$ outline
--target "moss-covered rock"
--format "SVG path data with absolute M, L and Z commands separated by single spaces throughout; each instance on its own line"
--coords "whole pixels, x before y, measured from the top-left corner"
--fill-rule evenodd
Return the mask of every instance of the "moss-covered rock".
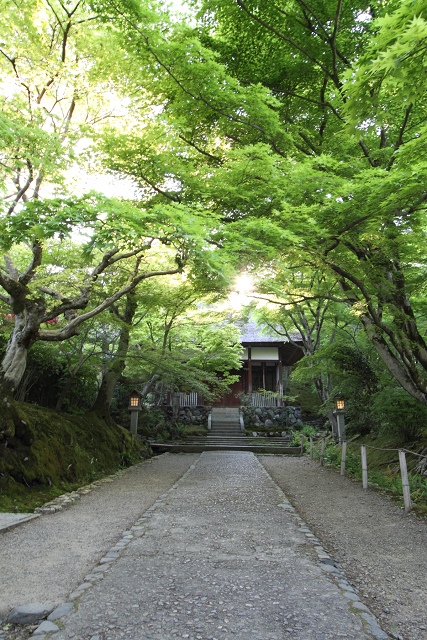
M 83 416 L 60 414 L 48 409 L 28 404 L 8 401 L 0 403 L 0 498 L 11 493 L 19 493 L 38 485 L 56 485 L 62 482 L 80 483 L 115 470 L 132 458 L 139 459 L 141 444 L 133 439 L 129 431 L 113 423 L 109 425 L 94 413 Z

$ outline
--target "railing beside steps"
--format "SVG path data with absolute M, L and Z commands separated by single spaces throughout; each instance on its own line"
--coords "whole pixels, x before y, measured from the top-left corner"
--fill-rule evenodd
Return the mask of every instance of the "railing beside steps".
M 252 406 L 265 408 L 266 407 L 276 407 L 280 406 L 279 400 L 274 392 L 265 391 L 267 392 L 252 392 Z M 175 392 L 175 397 L 179 395 L 179 403 L 180 407 L 198 406 L 204 404 L 203 399 L 197 392 L 192 392 L 188 393 L 184 392 Z M 163 398 L 163 402 L 172 404 L 173 393 L 166 393 Z
M 259 407 L 275 407 L 279 406 L 279 401 L 277 397 L 275 397 L 274 392 L 267 392 L 263 393 L 257 392 L 252 392 L 252 406 Z
M 198 401 L 198 394 L 199 393 L 195 392 L 188 393 L 182 392 L 179 393 L 180 399 L 180 407 L 196 406 L 199 404 Z

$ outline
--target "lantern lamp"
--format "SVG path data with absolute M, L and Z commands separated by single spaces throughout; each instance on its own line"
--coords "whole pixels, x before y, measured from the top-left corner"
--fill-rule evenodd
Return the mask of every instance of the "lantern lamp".
M 129 399 L 129 409 L 131 413 L 131 431 L 135 438 L 137 436 L 138 414 L 142 409 L 141 401 L 142 397 L 138 391 L 135 390 L 130 393 Z
M 346 441 L 345 420 L 345 400 L 341 398 L 335 401 L 335 411 L 337 422 L 339 442 L 341 444 Z
M 129 410 L 132 411 L 137 411 L 142 409 L 141 402 L 141 395 L 138 391 L 134 390 L 135 391 L 132 391 L 129 397 Z

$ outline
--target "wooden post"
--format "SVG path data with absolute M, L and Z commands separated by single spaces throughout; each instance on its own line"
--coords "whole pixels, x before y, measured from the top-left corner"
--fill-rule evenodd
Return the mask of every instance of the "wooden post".
M 131 432 L 136 439 L 137 434 L 138 418 L 139 414 L 139 410 L 134 410 L 136 411 L 131 411 Z
M 252 364 L 251 351 L 251 347 L 248 347 L 248 393 L 250 400 L 250 401 L 252 405 Z
M 310 459 L 313 459 L 313 437 L 310 437 Z
M 405 451 L 399 449 L 399 459 L 401 474 L 403 491 L 405 510 L 405 515 L 411 510 L 412 506 L 408 473 L 407 468 Z
M 305 450 L 304 444 L 305 442 L 305 436 L 303 435 L 301 435 L 301 455 L 303 455 Z
M 278 372 L 279 394 L 279 406 L 283 406 L 283 395 L 284 391 L 283 386 L 283 372 L 282 355 L 282 351 L 280 346 L 278 349 L 279 362 L 278 363 Z
M 347 443 L 345 440 L 342 444 L 341 466 L 341 470 L 340 474 L 341 476 L 345 476 L 346 453 L 347 447 Z
M 362 466 L 362 470 L 363 488 L 366 489 L 368 488 L 368 479 L 367 458 L 366 447 L 365 445 L 361 445 L 361 454 Z
M 324 462 L 325 441 L 325 437 L 322 437 L 321 450 L 320 461 L 320 465 L 323 466 Z

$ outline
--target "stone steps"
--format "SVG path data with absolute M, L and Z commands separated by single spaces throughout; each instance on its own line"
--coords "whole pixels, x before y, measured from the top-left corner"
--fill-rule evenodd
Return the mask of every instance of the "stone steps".
M 204 451 L 247 451 L 257 453 L 270 453 L 274 454 L 301 455 L 301 447 L 291 447 L 273 443 L 266 443 L 254 444 L 245 442 L 232 443 L 230 438 L 227 443 L 220 443 L 214 444 L 197 442 L 167 443 L 151 443 L 152 448 L 155 453 L 162 453 L 166 452 L 177 453 L 201 453 Z
M 235 435 L 238 436 L 244 435 L 244 432 L 241 431 L 240 426 L 239 428 L 233 427 L 235 428 L 219 428 L 211 429 L 210 435 L 214 435 L 231 436 Z
M 244 437 L 244 432 L 242 432 L 240 424 L 240 414 L 238 408 L 213 408 L 211 415 L 211 429 L 209 435 L 212 436 L 219 436 L 223 438 L 234 437 Z
M 155 452 L 181 452 L 196 453 L 206 451 L 251 451 L 257 453 L 275 453 L 295 455 L 301 455 L 301 447 L 289 447 L 289 437 L 272 438 L 248 436 L 241 430 L 239 408 L 212 408 L 211 429 L 206 436 L 196 436 L 187 438 L 181 441 L 161 443 L 155 442 L 150 443 Z
M 257 453 L 272 453 L 296 455 L 301 455 L 301 447 L 290 447 L 289 437 L 282 438 L 254 437 L 245 435 L 240 429 L 240 423 L 238 427 L 234 426 L 231 432 L 231 426 L 224 429 L 217 427 L 215 431 L 213 427 L 207 436 L 196 436 L 187 438 L 179 442 L 157 443 L 151 443 L 153 450 L 160 452 L 189 452 L 196 453 L 204 451 L 233 451 L 237 450 L 244 451 L 249 451 Z

